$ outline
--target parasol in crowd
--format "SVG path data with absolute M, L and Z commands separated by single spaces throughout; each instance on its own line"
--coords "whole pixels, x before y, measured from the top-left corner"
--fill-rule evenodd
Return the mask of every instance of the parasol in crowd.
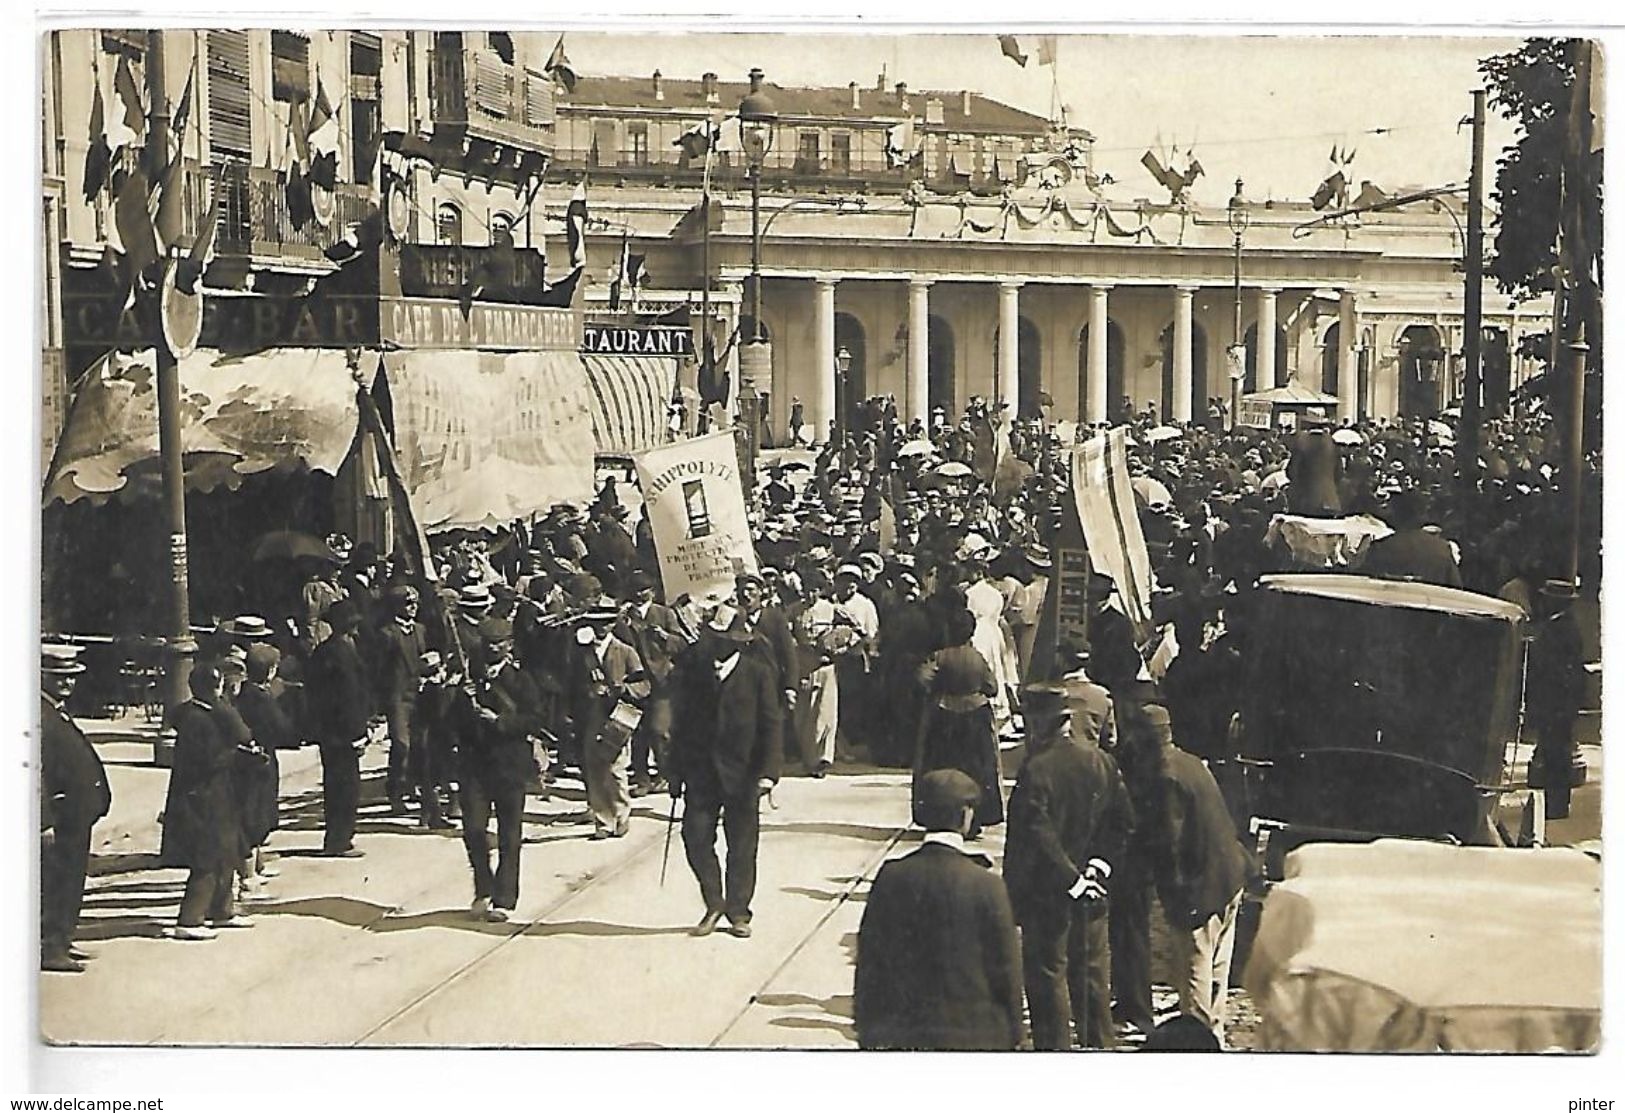
M 1435 437 L 1444 443 L 1453 443 L 1455 438 L 1455 432 L 1446 422 L 1438 420 L 1430 420 L 1427 424 L 1427 432 L 1430 437 Z
M 948 461 L 933 469 L 935 475 L 945 478 L 965 478 L 972 477 L 975 473 L 971 467 L 961 461 Z
M 775 465 L 786 472 L 801 471 L 812 471 L 812 465 L 803 460 L 791 460 Z
M 1131 479 L 1131 487 L 1137 500 L 1144 506 L 1168 505 L 1173 502 L 1171 492 L 1161 481 L 1150 475 L 1139 475 Z
M 1364 443 L 1365 437 L 1357 430 L 1350 428 L 1340 428 L 1332 433 L 1332 440 L 1339 445 L 1352 446 Z
M 897 450 L 897 456 L 902 457 L 927 456 L 935 453 L 935 446 L 927 439 L 916 439 L 906 443 Z
M 282 559 L 293 560 L 312 558 L 335 562 L 339 559 L 325 540 L 308 533 L 292 530 L 282 530 L 265 534 L 256 541 L 251 554 L 252 560 L 259 562 Z
M 1164 425 L 1153 428 L 1146 433 L 1144 438 L 1148 443 L 1155 444 L 1181 437 L 1181 430 L 1173 426 Z

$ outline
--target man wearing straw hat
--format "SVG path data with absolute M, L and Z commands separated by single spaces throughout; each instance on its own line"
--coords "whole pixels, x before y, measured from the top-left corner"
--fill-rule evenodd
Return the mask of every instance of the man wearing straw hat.
M 642 705 L 651 690 L 639 653 L 613 634 L 622 616 L 614 599 L 606 596 L 593 603 L 579 618 L 570 684 L 574 697 L 571 718 L 582 756 L 582 772 L 594 828 L 591 839 L 623 838 L 628 832 L 631 807 L 628 778 L 630 737 L 641 723 L 641 715 L 631 709 Z
M 41 970 L 72 973 L 83 971 L 79 961 L 89 956 L 73 947 L 72 939 L 82 903 L 92 827 L 109 811 L 111 799 L 106 771 L 88 739 L 67 714 L 64 706 L 85 666 L 77 660 L 79 647 L 63 644 L 45 644 L 41 656 Z

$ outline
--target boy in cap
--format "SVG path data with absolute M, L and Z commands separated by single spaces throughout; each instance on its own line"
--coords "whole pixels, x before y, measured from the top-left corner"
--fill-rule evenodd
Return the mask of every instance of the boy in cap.
M 853 1004 L 859 1047 L 866 1050 L 1010 1050 L 1019 1046 L 1022 1033 L 1022 992 L 1016 927 L 1009 900 L 987 857 L 965 845 L 980 788 L 959 770 L 943 769 L 926 774 L 920 787 L 920 814 L 927 833 L 920 848 L 882 866 L 870 889 L 858 936 Z

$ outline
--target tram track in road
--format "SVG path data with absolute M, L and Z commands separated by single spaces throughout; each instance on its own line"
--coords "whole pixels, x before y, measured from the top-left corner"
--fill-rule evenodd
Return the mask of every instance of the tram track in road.
M 382 1019 L 351 1041 L 351 1046 L 363 1046 L 390 1026 L 466 978 L 517 940 L 546 926 L 549 920 L 572 903 L 583 898 L 597 886 L 622 874 L 664 842 L 665 836 L 663 831 L 654 837 L 639 841 L 630 851 L 601 871 L 596 871 L 552 900 L 532 919 L 511 923 L 512 930 L 498 938 L 494 944 L 473 957 Z
M 855 894 L 859 887 L 868 882 L 889 857 L 908 830 L 907 826 L 895 828 L 882 849 L 857 872 L 796 944 L 747 998 L 730 1019 L 727 1024 L 706 1046 L 712 1049 L 718 1048 L 758 1003 L 760 998 L 791 965 L 823 930 L 825 926 Z

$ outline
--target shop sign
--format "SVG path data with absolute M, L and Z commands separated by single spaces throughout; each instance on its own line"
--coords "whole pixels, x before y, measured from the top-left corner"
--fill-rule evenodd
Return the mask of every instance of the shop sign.
M 693 356 L 694 348 L 691 330 L 685 327 L 635 326 L 586 323 L 583 327 L 581 351 L 586 354 L 617 354 L 687 358 Z

